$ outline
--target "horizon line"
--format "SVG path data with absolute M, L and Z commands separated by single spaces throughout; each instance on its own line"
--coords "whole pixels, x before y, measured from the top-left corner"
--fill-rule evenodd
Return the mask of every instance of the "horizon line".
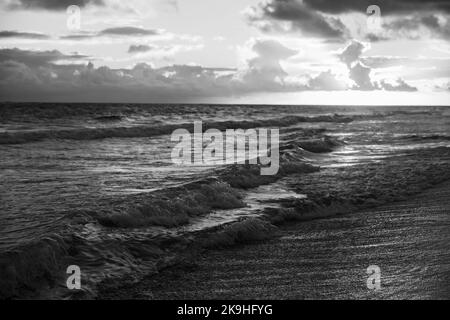
M 0 104 L 7 104 L 5 103 L 18 104 L 32 103 L 41 104 L 62 104 L 66 103 L 73 104 L 140 104 L 152 105 L 154 104 L 175 105 L 177 104 L 182 105 L 199 105 L 236 106 L 247 106 L 251 105 L 258 106 L 297 106 L 301 107 L 312 106 L 320 106 L 343 107 L 450 107 L 450 105 L 436 105 L 422 104 L 418 105 L 412 104 L 396 104 L 398 105 L 392 104 L 393 105 L 375 104 L 371 105 L 365 104 L 298 104 L 287 104 L 279 103 L 281 104 L 258 103 L 218 103 L 210 102 L 212 103 L 202 102 L 197 103 L 193 102 L 104 102 L 88 101 L 84 102 L 68 101 L 0 101 Z

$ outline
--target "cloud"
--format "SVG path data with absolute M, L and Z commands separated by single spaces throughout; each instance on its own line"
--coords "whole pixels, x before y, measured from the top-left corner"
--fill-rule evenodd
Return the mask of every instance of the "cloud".
M 448 0 L 432 0 L 428 1 L 416 0 L 381 0 L 374 3 L 370 0 L 346 0 L 342 1 L 330 0 L 267 0 L 256 5 L 250 6 L 245 13 L 249 23 L 264 32 L 293 33 L 298 33 L 304 36 L 321 38 L 326 42 L 347 40 L 355 37 L 372 41 L 381 41 L 402 38 L 412 39 L 429 38 L 450 38 L 450 24 L 449 20 L 450 4 Z M 384 22 L 379 30 L 370 30 L 367 26 L 367 8 L 374 4 L 379 5 L 381 12 L 381 17 Z
M 353 12 L 366 12 L 367 7 L 376 4 L 381 8 L 383 14 L 402 14 L 421 11 L 443 11 L 449 13 L 450 11 L 450 3 L 446 0 L 379 0 L 375 2 L 372 0 L 338 0 L 340 1 L 332 0 L 303 0 L 303 2 L 312 9 L 331 14 L 339 14 Z
M 27 32 L 23 32 L 6 30 L 4 31 L 0 31 L 0 39 L 9 38 L 13 38 L 32 39 L 48 39 L 51 37 L 49 36 L 41 33 Z
M 133 54 L 135 58 L 152 59 L 165 60 L 167 61 L 173 58 L 174 55 L 180 52 L 190 51 L 204 49 L 202 44 L 193 45 L 185 44 L 174 44 L 172 45 L 130 45 L 128 49 L 128 53 Z
M 357 40 L 353 40 L 344 48 L 338 56 L 342 62 L 346 64 L 349 72 L 349 77 L 354 83 L 353 89 L 366 91 L 383 89 L 389 91 L 416 91 L 418 89 L 409 85 L 402 79 L 400 77 L 394 85 L 383 80 L 379 83 L 372 81 L 371 76 L 372 67 L 365 65 L 364 61 L 370 61 L 370 58 L 364 59 L 361 54 L 369 48 L 367 46 Z
M 61 60 L 75 60 L 82 59 L 86 61 L 88 57 L 78 54 L 64 54 L 58 51 L 32 51 L 16 49 L 0 49 L 0 99 L 7 100 L 88 101 L 186 101 L 199 97 L 215 97 L 246 94 L 253 92 L 298 90 L 298 87 L 285 84 L 283 80 L 287 74 L 281 67 L 280 62 L 294 55 L 296 51 L 290 49 L 275 41 L 264 41 L 258 40 L 251 46 L 255 56 L 247 61 L 247 66 L 242 70 L 223 68 L 207 68 L 202 66 L 176 65 L 156 68 L 144 63 L 140 63 L 131 68 L 113 69 L 105 66 L 95 67 L 92 63 L 76 64 L 62 64 Z
M 297 51 L 288 48 L 277 41 L 273 40 L 255 40 L 252 46 L 252 52 L 257 55 L 249 60 L 246 71 L 242 75 L 243 80 L 249 87 L 264 87 L 265 90 L 284 90 L 284 80 L 287 74 L 283 69 L 280 62 L 297 54 Z
M 377 89 L 376 85 L 373 84 L 370 77 L 371 68 L 368 67 L 364 65 L 360 62 L 358 62 L 349 68 L 349 74 L 350 78 L 354 81 L 356 85 L 353 89 L 364 90 L 373 90 Z
M 104 5 L 103 0 L 14 0 L 10 1 L 7 7 L 12 10 L 23 9 L 41 9 L 57 11 L 65 11 L 68 7 L 72 5 L 76 5 L 80 7 L 84 7 L 88 5 L 94 5 L 99 6 Z
M 414 15 L 406 17 L 396 17 L 382 24 L 382 28 L 380 31 L 381 37 L 385 39 L 393 39 L 404 38 L 408 39 L 437 38 L 442 38 L 448 40 L 450 39 L 450 17 L 431 13 L 419 13 Z
M 64 101 L 117 101 L 144 102 L 179 102 L 194 101 L 199 98 L 239 96 L 259 92 L 292 92 L 310 90 L 325 90 L 329 91 L 353 89 L 358 90 L 414 91 L 418 90 L 400 78 L 393 82 L 384 80 L 377 82 L 371 78 L 371 67 L 363 63 L 370 58 L 362 56 L 366 45 L 356 41 L 351 42 L 337 55 L 347 67 L 348 75 L 343 74 L 338 76 L 330 70 L 320 72 L 315 76 L 304 76 L 304 80 L 288 75 L 283 66 L 284 62 L 296 56 L 299 51 L 293 50 L 274 40 L 254 39 L 247 44 L 252 55 L 246 60 L 245 66 L 238 70 L 230 68 L 210 68 L 192 65 L 173 65 L 159 68 L 155 68 L 145 63 L 138 63 L 134 67 L 114 69 L 106 66 L 95 67 L 91 62 L 87 63 L 92 58 L 78 53 L 66 54 L 56 50 L 46 51 L 35 51 L 15 49 L 0 49 L 0 99 L 5 100 Z M 145 45 L 130 46 L 129 51 L 153 50 L 153 47 Z M 383 60 L 375 57 L 374 61 Z
M 76 34 L 61 36 L 60 39 L 65 40 L 74 40 L 74 41 L 90 39 L 94 38 L 98 36 L 98 34 L 90 33 L 83 33 L 79 34 Z
M 148 29 L 133 27 L 125 26 L 127 27 L 120 27 L 108 28 L 103 30 L 98 33 L 100 35 L 110 35 L 129 36 L 141 36 L 156 35 L 160 34 L 158 30 Z
M 154 47 L 147 45 L 130 45 L 129 50 L 128 48 L 128 53 L 142 53 L 147 52 L 153 49 L 154 49 Z
M 371 68 L 367 66 L 360 62 L 356 62 L 353 66 L 349 68 L 349 75 L 350 79 L 354 81 L 355 85 L 352 89 L 367 91 L 375 90 L 398 91 L 410 92 L 417 91 L 417 88 L 410 85 L 400 78 L 399 77 L 395 83 L 390 83 L 385 80 L 381 80 L 380 82 L 372 81 L 371 76 Z
M 363 90 L 373 90 L 377 88 L 372 82 L 370 76 L 371 69 L 360 62 L 360 58 L 363 52 L 367 49 L 365 45 L 357 40 L 353 40 L 350 44 L 345 47 L 343 51 L 338 55 L 341 61 L 345 63 L 349 71 L 349 77 L 354 81 L 355 85 L 354 89 Z
M 279 61 L 280 60 L 286 59 L 298 53 L 296 52 L 298 51 L 288 48 L 279 42 L 274 40 L 256 40 L 252 48 L 253 51 L 257 54 L 259 58 L 263 58 L 271 61 L 275 60 Z
M 108 37 L 112 36 L 117 37 L 136 37 L 155 36 L 160 35 L 163 33 L 161 30 L 140 28 L 136 27 L 128 26 L 123 26 L 121 27 L 117 27 L 104 29 L 97 32 L 85 32 L 63 36 L 60 37 L 60 39 L 67 40 L 83 40 L 96 38 L 101 37 Z
M 187 101 L 191 98 L 229 95 L 233 90 L 233 85 L 229 78 L 217 77 L 214 70 L 210 70 L 199 66 L 174 66 L 162 69 L 155 69 L 144 63 L 138 64 L 130 69 L 112 69 L 105 66 L 95 67 L 91 64 L 80 66 L 67 66 L 63 69 L 59 66 L 44 68 L 31 68 L 24 64 L 9 61 L 0 63 L 0 99 L 12 100 L 16 99 L 54 101 L 138 101 L 142 102 L 161 101 Z
M 322 72 L 318 75 L 310 79 L 308 83 L 308 87 L 313 90 L 337 91 L 349 89 L 348 88 L 346 84 L 346 83 L 341 80 L 337 79 L 337 77 L 329 70 L 325 72 Z
M 417 91 L 417 88 L 413 87 L 406 83 L 403 79 L 399 78 L 396 84 L 392 84 L 385 82 L 387 81 L 382 80 L 380 84 L 382 88 L 386 90 L 387 91 L 401 91 L 412 92 Z
M 385 77 L 390 79 L 394 76 L 408 78 L 409 81 L 419 81 L 427 86 L 435 80 L 443 78 L 448 78 L 450 73 L 450 58 L 413 57 L 397 56 L 363 56 L 359 58 L 363 64 L 373 69 L 377 69 L 377 74 L 378 78 Z
M 64 54 L 57 50 L 47 51 L 41 51 L 23 50 L 16 48 L 12 49 L 0 49 L 0 62 L 11 61 L 19 62 L 31 67 L 47 66 L 54 63 L 60 61 L 85 59 L 89 56 L 77 54 Z
M 330 39 L 339 39 L 344 38 L 347 31 L 345 27 L 339 18 L 324 15 L 314 10 L 300 1 L 292 0 L 273 0 L 261 3 L 246 10 L 246 17 L 251 24 L 266 32 L 274 31 L 299 32 L 306 36 L 317 36 Z
M 348 66 L 349 66 L 354 62 L 358 60 L 362 54 L 367 48 L 364 44 L 356 40 L 353 40 L 339 55 L 340 60 L 346 64 Z

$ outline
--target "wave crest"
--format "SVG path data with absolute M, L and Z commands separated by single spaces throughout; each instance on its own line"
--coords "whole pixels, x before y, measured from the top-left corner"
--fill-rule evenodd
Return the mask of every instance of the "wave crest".
M 41 141 L 48 139 L 89 140 L 112 138 L 130 138 L 147 137 L 170 134 L 177 129 L 193 129 L 193 123 L 182 123 L 178 124 L 173 124 L 158 126 L 111 127 L 109 128 L 91 128 L 50 130 L 36 131 L 21 131 L 0 133 L 0 144 L 18 144 Z M 246 129 L 264 127 L 284 127 L 296 124 L 302 122 L 351 122 L 352 118 L 336 115 L 331 116 L 318 116 L 314 117 L 294 116 L 288 116 L 280 118 L 246 121 L 227 121 L 207 122 L 203 123 L 203 129 L 206 130 L 214 128 L 219 130 L 234 129 Z

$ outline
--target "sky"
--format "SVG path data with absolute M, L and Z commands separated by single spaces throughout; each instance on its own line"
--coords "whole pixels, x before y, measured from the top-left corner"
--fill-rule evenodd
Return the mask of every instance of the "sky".
M 449 105 L 450 98 L 450 1 L 446 0 L 162 0 L 1 0 L 0 8 L 0 101 L 103 102 L 125 102 L 295 104 L 392 105 Z

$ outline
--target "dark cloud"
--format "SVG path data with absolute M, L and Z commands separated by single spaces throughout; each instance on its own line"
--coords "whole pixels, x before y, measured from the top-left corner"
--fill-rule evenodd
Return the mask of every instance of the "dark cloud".
M 306 5 L 312 9 L 320 11 L 325 13 L 336 14 L 352 12 L 358 12 L 365 13 L 367 8 L 371 5 L 378 5 L 380 8 L 383 15 L 388 14 L 398 14 L 422 11 L 440 11 L 450 13 L 450 2 L 447 0 L 376 0 L 378 1 L 368 0 L 303 0 Z M 297 2 L 300 0 L 287 0 L 290 2 Z M 285 0 L 273 0 L 277 2 L 284 2 Z
M 67 40 L 82 40 L 91 39 L 99 37 L 110 36 L 118 37 L 139 36 L 153 36 L 160 35 L 161 31 L 153 29 L 148 29 L 126 26 L 122 27 L 117 27 L 104 29 L 98 32 L 85 32 L 77 34 L 72 34 L 60 37 L 60 39 Z
M 96 34 L 73 34 L 71 35 L 61 36 L 60 39 L 65 40 L 83 40 L 95 38 L 98 35 Z
M 39 51 L 23 50 L 16 48 L 11 49 L 0 49 L 0 62 L 13 61 L 24 64 L 31 67 L 46 66 L 53 63 L 64 60 L 75 60 L 88 58 L 88 56 L 77 54 L 72 54 L 68 55 L 64 54 L 57 50 L 45 51 Z
M 128 48 L 128 53 L 142 53 L 146 52 L 151 51 L 154 47 L 147 45 L 130 45 L 129 50 Z
M 234 82 L 230 77 L 219 77 L 211 70 L 193 66 L 173 66 L 169 69 L 155 69 L 143 62 L 130 69 L 112 69 L 105 66 L 95 67 L 91 64 L 82 66 L 67 66 L 63 69 L 58 66 L 33 68 L 21 63 L 13 61 L 6 62 L 0 62 L 0 99 L 5 100 L 64 101 L 122 101 L 139 102 L 176 101 L 180 102 L 199 97 L 225 96 L 238 92 L 243 92 L 238 82 Z
M 99 32 L 99 35 L 111 35 L 136 36 L 156 35 L 160 34 L 158 30 L 146 29 L 134 27 L 130 27 L 126 26 L 128 27 L 120 27 L 108 28 L 103 30 Z
M 400 17 L 392 21 L 387 22 L 382 25 L 382 27 L 388 35 L 392 38 L 400 37 L 403 38 L 415 39 L 433 37 L 437 37 L 445 39 L 450 39 L 450 17 L 443 17 L 441 18 L 435 14 L 429 13 L 423 13 L 405 17 Z
M 292 33 L 299 32 L 303 35 L 322 38 L 327 41 L 347 40 L 356 36 L 372 41 L 381 41 L 396 38 L 405 38 L 414 39 L 426 37 L 450 38 L 450 24 L 448 15 L 450 11 L 450 0 L 432 0 L 428 1 L 416 0 L 379 0 L 375 2 L 370 0 L 268 0 L 247 8 L 246 15 L 250 23 L 264 32 L 288 32 Z M 374 32 L 367 30 L 354 31 L 354 27 L 345 24 L 341 14 L 358 13 L 365 15 L 367 8 L 372 5 L 379 5 L 381 12 L 381 17 L 389 22 L 384 23 L 380 32 Z M 363 33 L 355 36 L 355 32 Z M 424 29 L 429 30 L 424 34 Z
M 66 55 L 58 51 L 31 51 L 15 49 L 0 49 L 0 100 L 75 101 L 187 101 L 191 98 L 203 97 L 216 97 L 245 94 L 253 92 L 269 91 L 294 91 L 301 88 L 284 84 L 282 80 L 287 75 L 280 65 L 280 61 L 293 55 L 295 51 L 289 49 L 274 41 L 257 41 L 253 47 L 256 57 L 250 60 L 246 69 L 238 71 L 226 68 L 207 68 L 200 66 L 176 65 L 159 68 L 154 68 L 147 64 L 141 63 L 131 68 L 113 69 L 105 66 L 95 67 L 92 63 L 86 64 L 64 64 L 58 61 L 86 57 L 78 54 Z
M 41 9 L 59 11 L 63 11 L 67 9 L 70 5 L 76 5 L 80 7 L 84 7 L 88 5 L 95 5 L 99 6 L 104 4 L 102 0 L 16 0 L 9 5 L 9 9 Z
M 250 22 L 264 31 L 286 31 L 293 32 L 298 31 L 307 36 L 318 36 L 331 39 L 342 38 L 346 37 L 347 30 L 343 23 L 336 17 L 326 16 L 310 8 L 300 1 L 288 0 L 272 0 L 272 1 L 261 3 L 255 7 L 251 7 L 247 13 L 247 17 Z M 282 23 L 289 23 L 289 26 L 283 26 Z
M 0 39 L 5 38 L 14 38 L 33 39 L 47 39 L 51 38 L 47 35 L 40 33 L 26 32 L 12 31 L 7 30 L 3 31 L 0 31 Z

